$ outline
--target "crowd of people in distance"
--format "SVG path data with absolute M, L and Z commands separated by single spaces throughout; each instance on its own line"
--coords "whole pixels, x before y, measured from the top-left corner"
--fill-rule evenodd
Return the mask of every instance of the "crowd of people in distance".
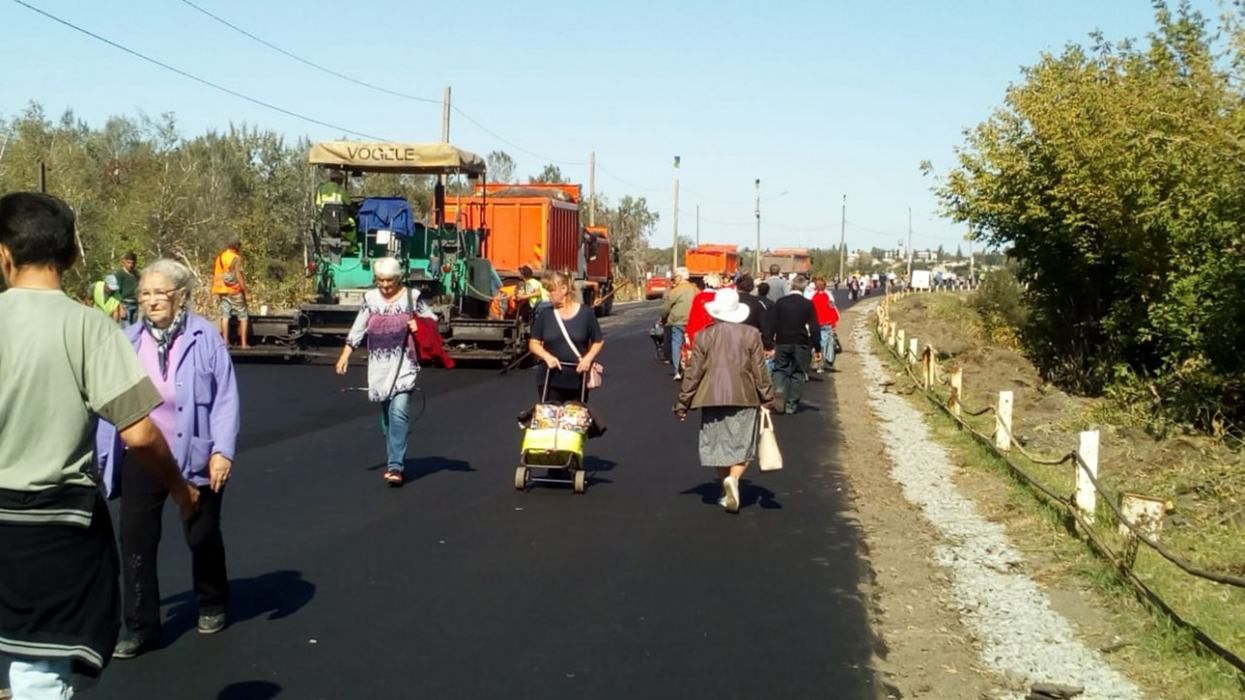
M 759 282 L 745 273 L 728 282 L 716 273 L 703 276 L 700 286 L 693 284 L 687 268 L 678 268 L 661 310 L 663 361 L 673 365 L 673 378 L 681 383 L 674 409 L 679 420 L 685 420 L 689 410 L 700 409 L 701 421 L 697 445 L 701 465 L 716 469 L 723 490 L 719 503 L 730 513 L 740 508 L 739 480 L 756 455 L 761 408 L 776 414 L 794 414 L 802 408 L 804 385 L 814 377 L 834 369 L 839 313 L 824 277 L 811 280 L 802 275 L 784 276 L 778 266 L 771 266 L 769 277 Z

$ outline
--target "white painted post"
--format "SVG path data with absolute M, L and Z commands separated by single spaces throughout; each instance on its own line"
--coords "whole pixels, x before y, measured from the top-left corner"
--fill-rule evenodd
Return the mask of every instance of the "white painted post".
M 898 329 L 896 339 L 895 349 L 898 354 L 902 355 L 906 347 L 906 333 L 904 329 Z
M 951 397 L 949 402 L 949 406 L 952 411 L 958 418 L 961 414 L 963 383 L 963 371 L 962 367 L 957 367 L 952 370 L 950 379 L 951 383 Z
M 1010 450 L 1011 442 L 1013 391 L 999 391 L 996 410 L 995 446 L 1001 451 L 1006 452 Z
M 1081 431 L 1079 437 L 1078 455 L 1085 465 L 1077 464 L 1075 501 L 1077 506 L 1088 523 L 1093 524 L 1096 510 L 1097 492 L 1086 472 L 1087 468 L 1094 478 L 1098 479 L 1099 439 L 1099 430 Z
M 894 346 L 894 340 L 896 336 L 897 332 L 897 322 L 891 321 L 889 324 L 887 338 L 887 346 Z
M 909 363 L 916 363 L 919 359 L 918 351 L 919 347 L 918 338 L 913 337 L 908 340 L 908 352 L 907 359 Z

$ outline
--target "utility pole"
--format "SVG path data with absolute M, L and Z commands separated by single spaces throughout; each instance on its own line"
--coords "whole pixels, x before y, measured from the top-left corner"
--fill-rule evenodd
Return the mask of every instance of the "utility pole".
M 679 171 L 680 157 L 676 155 L 674 158 L 674 181 L 673 204 L 673 233 L 672 256 L 672 271 L 679 266 L 678 259 L 678 253 L 679 239 L 678 235 L 679 213 Z
M 844 194 L 842 200 L 842 204 L 840 250 L 840 257 L 839 278 L 840 284 L 844 280 L 845 270 L 846 250 L 845 239 L 845 221 L 846 195 Z
M 908 211 L 908 255 L 907 278 L 907 284 L 911 285 L 912 273 L 913 254 L 912 245 L 912 234 L 911 209 L 909 206 Z
M 973 241 L 971 229 L 970 229 L 968 237 L 969 246 L 970 268 L 970 279 L 974 278 L 975 271 L 973 247 Z
M 451 87 L 447 85 L 444 89 L 443 98 L 442 127 L 442 143 L 449 143 L 450 114 L 451 108 Z
M 449 177 L 445 174 L 440 174 L 438 178 L 433 198 L 434 216 L 434 222 L 439 228 L 445 224 L 445 195 Z M 445 86 L 443 96 L 442 126 L 441 139 L 442 143 L 449 144 L 451 100 L 451 86 Z
M 595 226 L 596 201 L 595 196 L 595 173 L 596 169 L 595 160 L 595 152 L 591 152 L 589 159 L 589 226 Z
M 755 179 L 755 206 L 756 228 L 755 272 L 758 279 L 761 273 L 761 223 L 760 200 L 760 178 Z
M 698 203 L 696 206 L 696 246 L 699 247 L 700 243 L 700 206 Z

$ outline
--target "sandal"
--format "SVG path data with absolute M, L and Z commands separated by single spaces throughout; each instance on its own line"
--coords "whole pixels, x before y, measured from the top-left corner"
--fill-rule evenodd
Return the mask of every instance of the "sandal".
M 396 469 L 390 469 L 385 472 L 384 477 L 385 481 L 392 487 L 401 487 L 404 483 L 404 476 L 402 472 Z

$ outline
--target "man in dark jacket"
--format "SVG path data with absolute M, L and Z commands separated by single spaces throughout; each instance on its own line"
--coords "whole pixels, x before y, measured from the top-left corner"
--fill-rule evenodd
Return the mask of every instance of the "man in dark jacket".
M 762 298 L 754 294 L 754 281 L 751 276 L 746 274 L 739 277 L 736 283 L 736 288 L 739 293 L 741 303 L 749 308 L 749 314 L 745 323 L 754 327 L 761 333 L 765 351 L 768 352 L 773 350 L 772 334 L 768 332 L 769 326 L 768 307 L 763 303 Z
M 803 294 L 808 281 L 800 276 L 791 282 L 791 290 L 776 302 L 769 313 L 769 333 L 772 339 L 766 346 L 774 348 L 774 382 L 776 390 L 784 396 L 786 414 L 797 412 L 803 388 L 814 356 L 819 360 L 821 352 L 819 325 L 814 306 Z

